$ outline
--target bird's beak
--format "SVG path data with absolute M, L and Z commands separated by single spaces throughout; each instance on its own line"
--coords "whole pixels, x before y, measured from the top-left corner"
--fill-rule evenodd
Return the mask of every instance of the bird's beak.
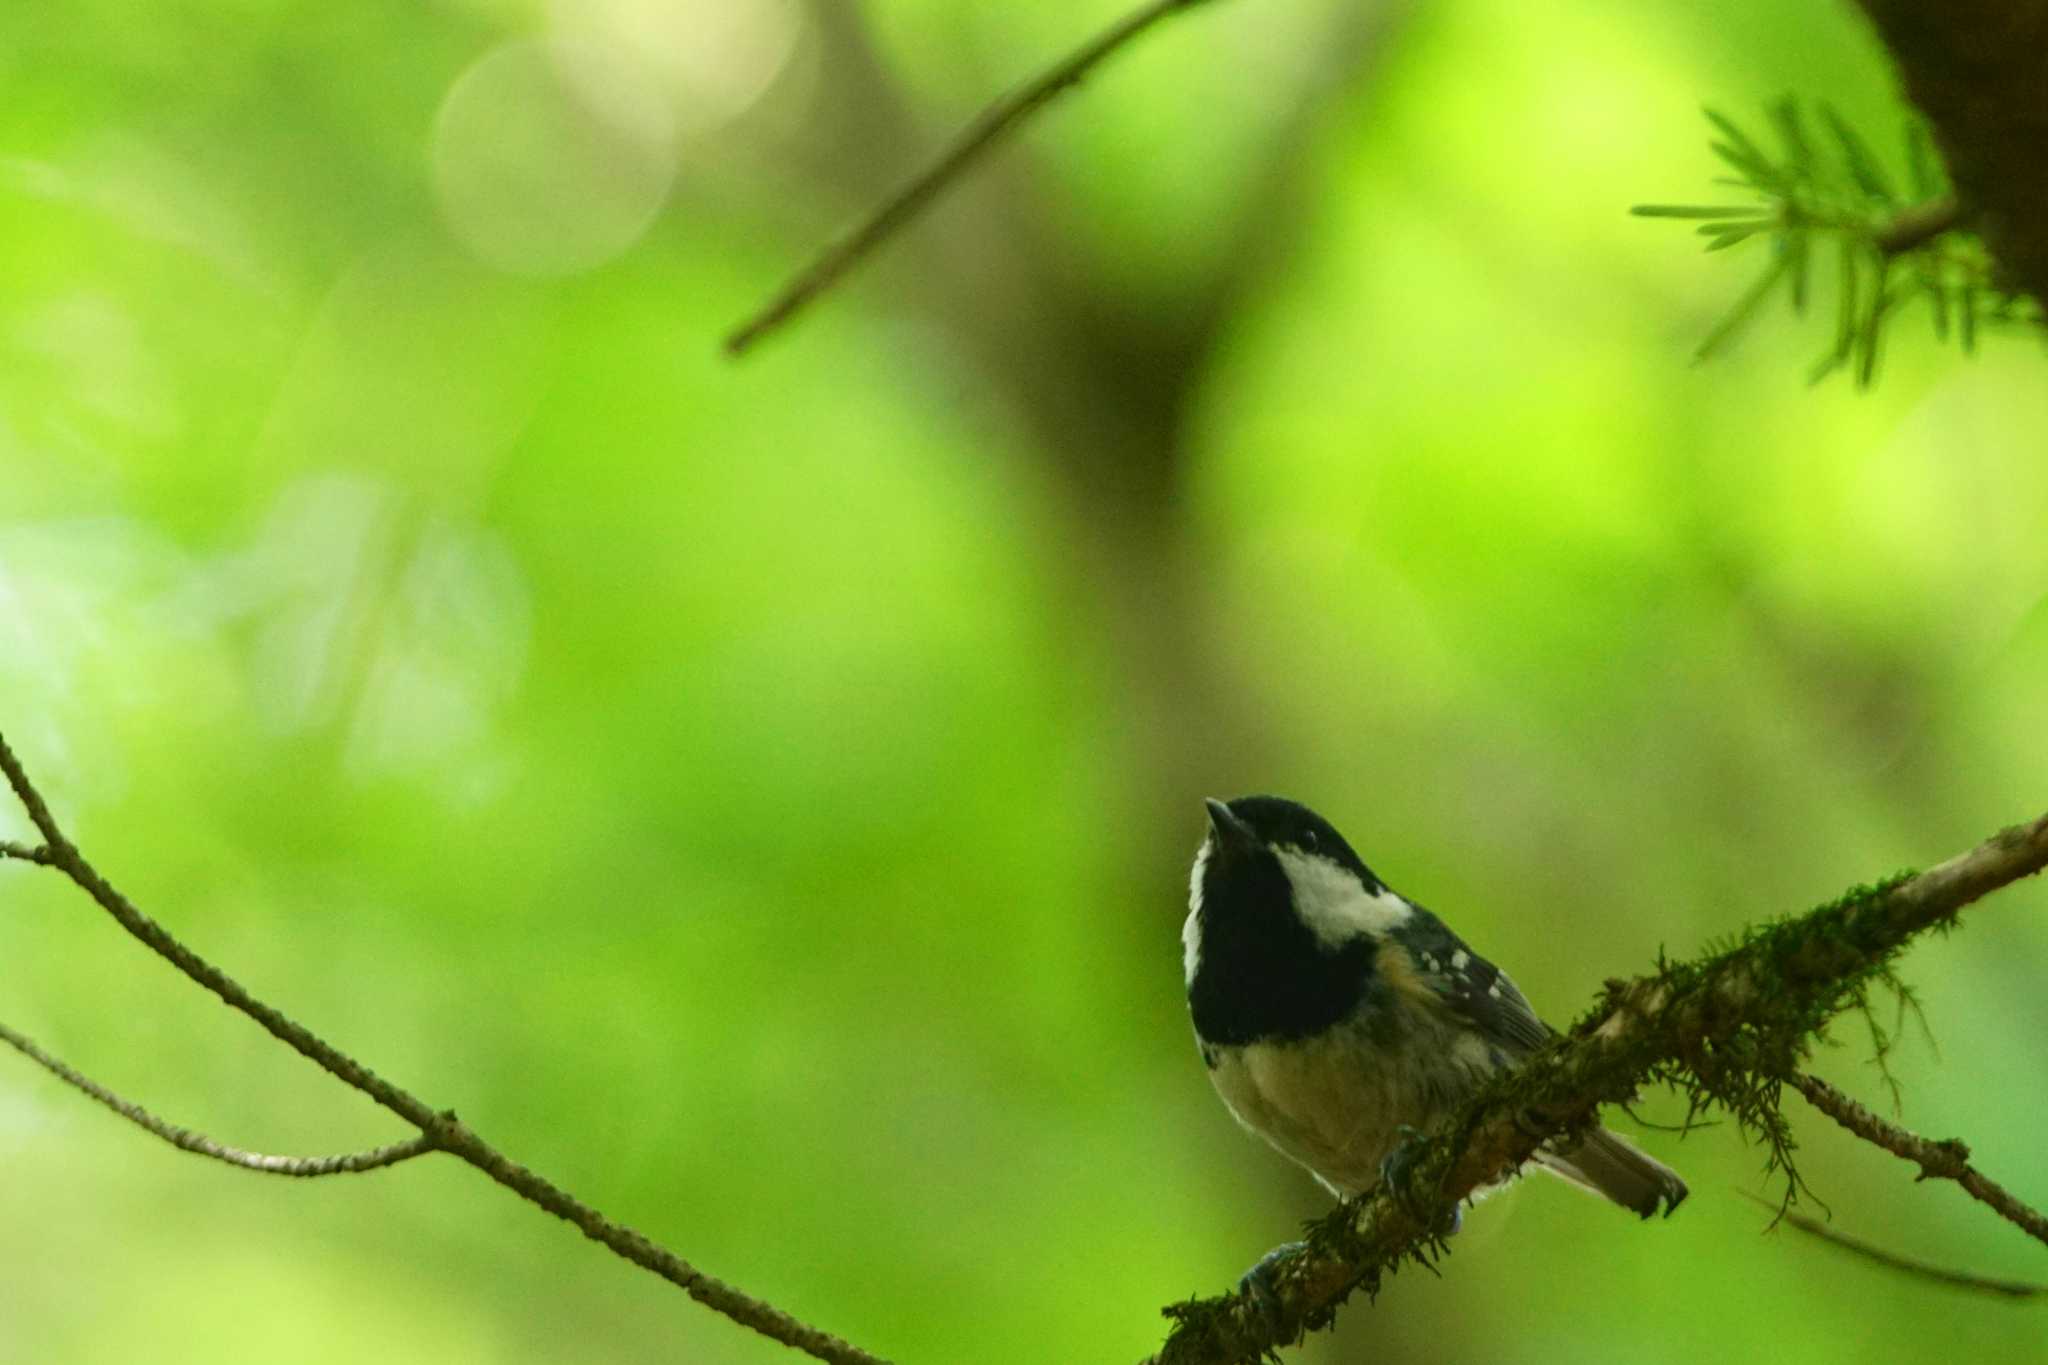
M 1211 798 L 1205 802 L 1209 817 L 1212 838 L 1219 852 L 1249 852 L 1257 846 L 1258 838 L 1248 825 L 1233 813 L 1224 801 Z

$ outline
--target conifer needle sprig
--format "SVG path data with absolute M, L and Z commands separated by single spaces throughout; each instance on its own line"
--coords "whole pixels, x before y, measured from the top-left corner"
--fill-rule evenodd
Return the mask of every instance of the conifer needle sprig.
M 1862 389 L 1876 376 L 1889 322 L 1910 304 L 1924 300 L 1937 339 L 1956 337 L 1965 353 L 1973 352 L 1982 325 L 2042 322 L 2040 304 L 1998 288 L 1990 253 L 1968 229 L 1965 211 L 1953 195 L 1924 125 L 1909 117 L 1902 133 L 1903 175 L 1895 177 L 1861 134 L 1829 105 L 1818 105 L 1820 129 L 1812 129 L 1797 100 L 1788 96 L 1769 109 L 1779 151 L 1773 152 L 1729 116 L 1710 108 L 1703 111 L 1714 131 L 1712 150 L 1732 173 L 1714 182 L 1752 197 L 1750 202 L 1718 204 L 1643 204 L 1630 209 L 1636 216 L 1694 221 L 1709 253 L 1762 241 L 1770 257 L 1765 267 L 1703 339 L 1694 355 L 1697 363 L 1720 353 L 1776 294 L 1787 297 L 1795 315 L 1806 315 L 1818 272 L 1833 275 L 1835 294 L 1833 341 L 1807 375 L 1812 383 L 1846 367 Z

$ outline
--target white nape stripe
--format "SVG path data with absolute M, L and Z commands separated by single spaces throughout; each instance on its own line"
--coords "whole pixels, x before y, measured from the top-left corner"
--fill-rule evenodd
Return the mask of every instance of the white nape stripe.
M 1363 935 L 1378 936 L 1408 919 L 1414 913 L 1412 905 L 1390 889 L 1370 890 L 1355 872 L 1328 858 L 1283 847 L 1273 850 L 1292 886 L 1295 907 L 1303 921 L 1325 947 L 1338 948 Z
M 1201 960 L 1199 913 L 1202 905 L 1202 886 L 1207 863 L 1212 852 L 1212 841 L 1205 838 L 1195 858 L 1190 875 L 1189 913 L 1184 923 L 1182 934 L 1184 949 L 1184 984 L 1191 985 Z

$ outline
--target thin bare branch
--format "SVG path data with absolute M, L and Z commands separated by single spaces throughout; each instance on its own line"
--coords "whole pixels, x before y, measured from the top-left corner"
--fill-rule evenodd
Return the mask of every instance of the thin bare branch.
M 1953 920 L 1962 908 L 1991 891 L 2048 868 L 2048 814 L 1924 872 L 1879 888 L 1865 888 L 1805 915 L 1776 923 L 1722 954 L 1630 982 L 1611 982 L 1597 1010 L 1433 1132 L 1411 1165 L 1410 1183 L 1448 1205 L 1516 1173 L 1547 1140 L 1590 1119 L 1602 1103 L 1626 1102 L 1643 1083 L 1698 1063 L 1721 1043 L 1771 1017 L 1782 1021 L 1853 1006 L 1857 997 L 1848 985 L 1867 976 L 1916 934 Z M 1337 1306 L 1357 1288 L 1373 1289 L 1403 1261 L 1431 1262 L 1442 1246 L 1434 1213 L 1375 1186 L 1311 1228 L 1303 1248 L 1273 1262 L 1264 1285 L 1271 1296 L 1240 1292 L 1168 1306 L 1176 1326 L 1149 1365 L 1226 1365 L 1254 1361 L 1332 1319 Z
M 1835 1230 L 1820 1220 L 1744 1191 L 1747 1196 L 1799 1230 L 1881 1266 L 1945 1285 L 2013 1299 L 2026 1300 L 2048 1296 L 2048 1285 L 1977 1275 L 1894 1253 L 1877 1245 Z
M 848 233 L 824 249 L 755 314 L 728 334 L 724 344 L 728 356 L 739 357 L 766 335 L 782 326 L 903 228 L 1004 137 L 1062 93 L 1080 83 L 1101 62 L 1165 18 L 1210 2 L 1206 0 L 1150 0 L 1044 71 L 991 104 L 928 165 Z
M 1964 217 L 1963 210 L 1957 200 L 1950 195 L 1902 211 L 1875 234 L 1875 245 L 1887 256 L 1894 256 L 1921 246 L 1958 226 Z
M 1936 1178 L 1950 1180 L 2036 1239 L 2048 1245 L 2048 1219 L 1979 1172 L 1970 1163 L 1970 1149 L 1959 1139 L 1930 1140 L 1883 1119 L 1827 1082 L 1804 1072 L 1792 1077 L 1792 1084 L 1811 1104 L 1853 1134 L 1921 1168 L 1920 1179 Z
M 0 1041 L 4 1041 L 65 1082 L 125 1118 L 180 1149 L 249 1170 L 292 1177 L 315 1177 L 380 1169 L 437 1150 L 432 1136 L 424 1133 L 409 1140 L 361 1152 L 311 1157 L 282 1156 L 255 1152 L 221 1143 L 193 1130 L 173 1124 L 80 1073 L 11 1027 L 0 1023 Z
M 327 1072 L 413 1125 L 433 1148 L 452 1154 L 525 1199 L 567 1221 L 620 1256 L 678 1286 L 693 1299 L 753 1331 L 835 1365 L 887 1365 L 881 1359 L 705 1273 L 632 1228 L 616 1222 L 498 1151 L 448 1111 L 438 1110 L 331 1045 L 282 1012 L 256 998 L 220 968 L 194 952 L 138 908 L 101 875 L 66 836 L 6 740 L 0 734 L 0 771 L 46 842 L 48 858 L 38 860 L 67 876 L 131 934 L 187 975 Z
M 16 860 L 34 864 L 48 866 L 53 864 L 53 855 L 47 846 L 41 845 L 30 846 L 7 840 L 0 840 L 0 860 Z

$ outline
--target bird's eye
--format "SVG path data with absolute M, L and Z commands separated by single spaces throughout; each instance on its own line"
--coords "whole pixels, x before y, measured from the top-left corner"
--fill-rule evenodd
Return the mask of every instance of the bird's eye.
M 1316 832 L 1312 829 L 1306 829 L 1300 832 L 1299 840 L 1300 846 L 1304 852 L 1313 853 L 1318 851 L 1318 840 Z

